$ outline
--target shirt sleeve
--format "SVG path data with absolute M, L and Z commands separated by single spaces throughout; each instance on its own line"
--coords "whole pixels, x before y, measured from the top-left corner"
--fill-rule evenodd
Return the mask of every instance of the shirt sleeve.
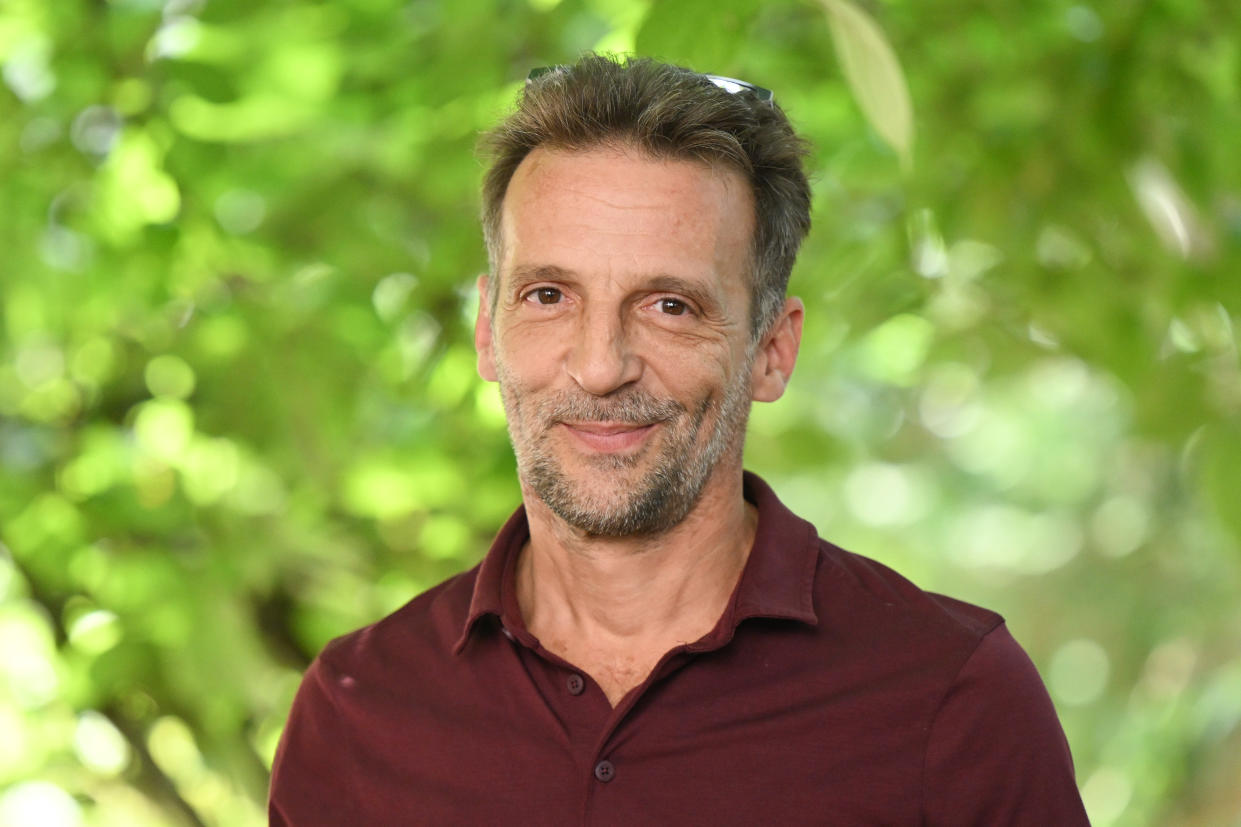
M 341 785 L 340 753 L 347 750 L 350 742 L 342 728 L 321 656 L 313 662 L 305 675 L 297 693 L 274 759 L 268 804 L 269 826 L 349 824 L 349 813 L 338 793 Z
M 924 765 L 924 824 L 931 825 L 1089 825 L 1077 786 L 1069 748 L 1048 693 L 1028 656 L 1002 624 L 987 634 L 962 668 L 946 694 L 931 726 Z

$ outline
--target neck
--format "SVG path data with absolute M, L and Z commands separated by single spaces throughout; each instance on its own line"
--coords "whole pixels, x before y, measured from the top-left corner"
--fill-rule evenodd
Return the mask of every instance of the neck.
M 527 628 L 552 649 L 567 641 L 602 649 L 649 645 L 668 645 L 695 640 L 713 628 L 726 606 L 747 559 L 757 526 L 757 512 L 743 500 L 741 468 L 717 469 L 696 506 L 683 522 L 661 535 L 637 537 L 601 537 L 585 534 L 567 525 L 536 498 L 527 493 L 526 505 L 531 537 L 518 563 L 517 596 Z

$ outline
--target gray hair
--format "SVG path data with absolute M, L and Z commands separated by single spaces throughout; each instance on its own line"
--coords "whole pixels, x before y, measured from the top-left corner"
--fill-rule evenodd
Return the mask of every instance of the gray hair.
M 750 89 L 729 92 L 691 70 L 647 59 L 625 59 L 589 54 L 572 66 L 559 67 L 528 82 L 520 97 L 516 111 L 483 137 L 482 146 L 492 160 L 483 185 L 482 224 L 493 276 L 490 300 L 493 305 L 498 291 L 498 268 L 502 255 L 501 218 L 504 195 L 517 168 L 529 153 L 539 146 L 572 151 L 607 145 L 632 146 L 654 158 L 690 160 L 737 170 L 750 185 L 754 201 L 756 224 L 751 246 L 751 333 L 757 341 L 780 313 L 797 252 L 810 227 L 810 188 L 802 165 L 809 146 L 794 131 L 783 111 L 770 100 L 760 100 Z

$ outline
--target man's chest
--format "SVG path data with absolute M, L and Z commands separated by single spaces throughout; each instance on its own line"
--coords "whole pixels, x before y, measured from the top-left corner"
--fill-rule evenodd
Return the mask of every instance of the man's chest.
M 590 676 L 516 649 L 522 679 L 509 678 L 481 697 L 461 698 L 418 692 L 369 700 L 348 714 L 367 749 L 347 762 L 357 770 L 349 793 L 361 823 L 390 823 L 392 801 L 415 808 L 401 815 L 425 823 L 631 824 L 636 823 L 863 823 L 911 821 L 917 818 L 926 713 L 897 682 L 862 685 L 813 678 L 810 674 L 752 664 L 739 681 L 727 653 L 673 658 L 615 710 Z M 465 680 L 488 680 L 480 673 Z

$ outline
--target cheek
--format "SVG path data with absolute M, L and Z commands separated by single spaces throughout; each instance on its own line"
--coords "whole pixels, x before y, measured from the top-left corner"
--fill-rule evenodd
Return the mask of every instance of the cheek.
M 735 370 L 723 360 L 717 359 L 706 353 L 691 353 L 688 357 L 668 361 L 656 368 L 654 372 L 658 377 L 664 391 L 677 398 L 691 410 L 721 399 L 731 384 L 737 381 Z
M 661 361 L 672 368 L 679 375 L 692 379 L 701 384 L 722 384 L 735 374 L 743 360 L 744 354 L 734 353 L 730 343 L 702 339 L 695 341 L 683 341 L 677 340 L 666 342 L 661 354 Z
M 497 363 L 501 365 L 503 372 L 523 385 L 535 384 L 554 374 L 563 358 L 563 347 L 564 337 L 546 336 L 542 331 L 526 326 L 516 326 L 506 330 L 498 331 L 494 350 Z

